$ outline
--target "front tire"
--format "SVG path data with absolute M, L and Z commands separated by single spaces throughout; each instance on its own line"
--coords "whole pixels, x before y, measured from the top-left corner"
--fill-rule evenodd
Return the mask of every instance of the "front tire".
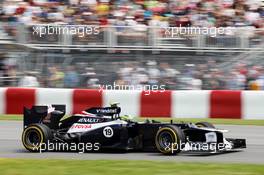
M 167 125 L 169 126 L 164 126 L 159 129 L 156 134 L 155 141 L 156 147 L 158 150 L 160 152 L 167 155 L 174 155 L 180 152 L 181 152 L 182 148 L 184 148 L 185 142 L 185 135 L 182 130 L 178 127 L 173 125 Z
M 36 152 L 40 151 L 40 148 L 50 140 L 52 139 L 52 133 L 49 127 L 43 124 L 34 124 L 30 125 L 26 128 L 24 130 L 22 134 L 22 142 L 25 148 L 31 152 Z M 45 145 L 45 149 L 46 147 L 48 145 Z

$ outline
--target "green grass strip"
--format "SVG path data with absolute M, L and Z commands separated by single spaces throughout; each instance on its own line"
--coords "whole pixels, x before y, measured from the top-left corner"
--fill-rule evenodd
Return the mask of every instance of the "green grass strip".
M 150 161 L 110 160 L 60 160 L 38 159 L 10 159 L 0 158 L 0 165 L 1 175 L 49 175 L 53 174 L 60 175 L 106 175 L 173 175 L 171 174 L 180 175 L 264 175 L 264 170 L 263 165 L 245 164 L 227 164 L 211 163 L 207 164 L 203 163 L 186 163 L 159 161 Z

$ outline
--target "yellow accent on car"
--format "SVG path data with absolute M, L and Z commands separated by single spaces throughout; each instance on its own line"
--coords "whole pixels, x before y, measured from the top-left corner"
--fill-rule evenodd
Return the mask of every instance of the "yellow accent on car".
M 156 145 L 158 150 L 161 152 L 166 154 L 167 153 L 173 152 L 172 151 L 172 149 L 164 150 L 161 148 L 158 142 L 159 142 L 160 138 L 158 138 L 159 134 L 163 131 L 165 130 L 166 132 L 166 130 L 170 132 L 169 133 L 172 137 L 173 139 L 174 137 L 174 143 L 176 143 L 177 143 L 178 139 L 177 135 L 174 131 L 174 130 L 168 127 L 164 127 L 160 129 L 159 129 L 156 135 L 155 142 Z M 174 149 L 176 145 L 176 144 L 174 144 L 173 147 Z M 174 135 L 171 135 L 172 134 Z
M 26 138 L 27 136 L 27 132 L 33 129 L 37 130 L 37 132 L 36 132 L 40 138 L 40 143 L 43 143 L 44 141 L 43 133 L 41 129 L 36 126 L 32 125 L 34 126 L 30 126 L 26 128 L 23 132 L 22 137 L 22 142 L 25 147 L 26 148 L 33 151 L 37 150 L 42 145 L 40 144 L 36 146 L 28 145 L 26 141 L 24 141 L 28 138 Z

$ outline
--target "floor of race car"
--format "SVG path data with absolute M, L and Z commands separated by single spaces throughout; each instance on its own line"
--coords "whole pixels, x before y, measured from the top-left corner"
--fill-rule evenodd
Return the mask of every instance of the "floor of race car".
M 168 160 L 175 161 L 208 162 L 215 162 L 250 163 L 259 163 L 264 164 L 264 126 L 256 126 L 222 125 L 216 125 L 217 128 L 226 129 L 230 131 L 229 133 L 225 133 L 225 137 L 236 138 L 245 138 L 247 141 L 247 148 L 240 151 L 234 151 L 221 154 L 209 154 L 187 153 L 181 153 L 176 156 L 165 156 L 159 153 L 140 153 L 136 152 L 122 153 L 84 153 L 62 152 L 53 152 L 35 153 L 31 153 L 25 150 L 21 142 L 22 126 L 22 121 L 0 121 L 0 157 L 15 158 L 41 158 L 64 159 L 88 159 L 92 160 L 103 159 L 111 159 L 138 160 Z

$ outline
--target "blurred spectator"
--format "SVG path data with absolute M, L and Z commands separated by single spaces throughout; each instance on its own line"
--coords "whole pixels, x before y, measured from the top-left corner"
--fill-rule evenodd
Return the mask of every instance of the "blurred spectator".
M 75 67 L 73 66 L 68 66 L 64 77 L 64 87 L 69 88 L 74 88 L 78 87 L 80 82 L 79 81 L 79 76 L 77 72 L 75 71 Z
M 258 81 L 260 85 L 260 89 L 263 90 L 264 90 L 264 70 L 263 67 L 260 71 L 259 77 L 258 77 L 257 81 Z
M 149 76 L 149 79 L 148 84 L 153 85 L 154 85 L 158 84 L 158 80 L 160 76 L 160 71 L 157 67 L 157 62 L 155 61 L 148 61 L 147 64 L 147 72 Z
M 228 79 L 227 84 L 227 89 L 236 90 L 244 89 L 245 87 L 246 79 L 244 75 L 239 73 L 239 72 L 232 71 Z
M 161 72 L 160 70 L 161 76 L 162 78 L 175 77 L 176 77 L 177 73 L 178 74 L 180 73 L 175 69 L 171 68 L 171 66 L 166 62 L 162 62 L 161 64 L 160 62 L 160 66 Z
M 34 74 L 36 73 L 32 72 L 29 71 L 25 73 L 25 74 L 20 80 L 18 84 L 19 87 L 39 87 L 39 83 L 35 75 Z
M 54 67 L 50 67 L 49 70 L 48 86 L 54 88 L 62 88 L 63 86 L 64 74 L 61 70 L 60 72 L 57 67 L 53 66 Z
M 87 68 L 86 68 L 85 72 L 86 70 L 86 72 L 80 75 L 83 77 L 82 81 L 84 82 L 86 87 L 88 88 L 95 89 L 99 87 L 99 80 L 96 76 L 96 74 L 94 70 L 94 68 L 89 67 Z
M 201 90 L 202 88 L 202 81 L 203 80 L 199 79 L 198 73 L 196 73 L 192 79 L 191 84 L 192 87 L 190 88 L 193 90 Z

